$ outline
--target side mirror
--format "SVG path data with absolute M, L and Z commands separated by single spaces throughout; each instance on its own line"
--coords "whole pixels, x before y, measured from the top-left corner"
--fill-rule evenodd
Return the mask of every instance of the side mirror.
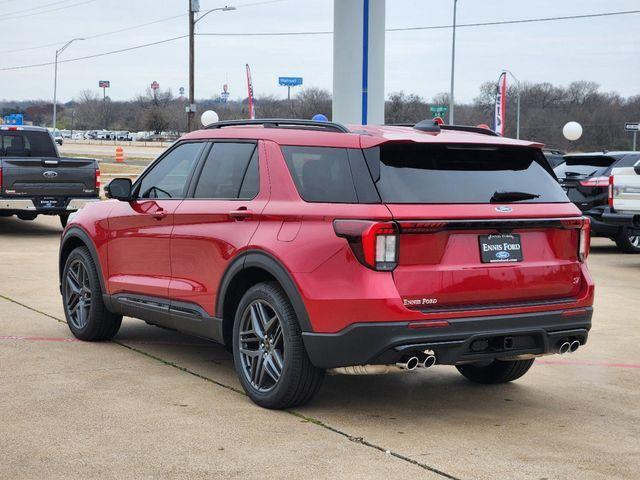
M 634 170 L 636 174 L 640 175 L 640 161 L 638 161 L 634 166 Z
M 131 199 L 132 191 L 132 184 L 131 179 L 127 178 L 114 178 L 109 184 L 105 186 L 105 194 L 107 198 L 115 199 L 123 201 L 128 201 Z

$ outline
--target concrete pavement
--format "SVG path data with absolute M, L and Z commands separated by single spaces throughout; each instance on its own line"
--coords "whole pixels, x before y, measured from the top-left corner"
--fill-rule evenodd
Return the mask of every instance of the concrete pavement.
M 610 241 L 595 238 L 589 264 L 597 286 L 596 312 L 589 344 L 572 356 L 542 358 L 526 376 L 510 385 L 480 386 L 468 383 L 452 367 L 436 367 L 428 371 L 372 377 L 328 377 L 319 395 L 307 406 L 292 412 L 270 412 L 255 406 L 240 392 L 230 355 L 218 345 L 127 319 L 114 342 L 95 344 L 60 340 L 73 339 L 64 322 L 57 282 L 57 253 L 60 230 L 56 218 L 40 218 L 33 223 L 0 217 L 0 389 L 3 393 L 0 478 L 182 477 L 299 478 L 470 478 L 549 479 L 634 479 L 640 469 L 640 328 L 637 323 L 640 256 L 618 254 Z

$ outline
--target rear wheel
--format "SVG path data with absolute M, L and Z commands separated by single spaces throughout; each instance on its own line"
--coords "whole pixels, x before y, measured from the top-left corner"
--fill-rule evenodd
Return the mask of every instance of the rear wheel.
M 86 247 L 78 247 L 70 253 L 65 263 L 62 279 L 63 306 L 67 323 L 74 336 L 84 341 L 97 341 L 111 339 L 118 332 L 123 316 L 114 314 L 107 309 L 104 304 L 97 269 L 89 252 Z
M 324 371 L 313 366 L 305 350 L 298 321 L 292 306 L 286 294 L 276 282 L 266 282 L 254 286 L 247 291 L 241 300 L 236 313 L 233 334 L 233 350 L 236 372 L 247 395 L 257 404 L 266 408 L 281 409 L 293 407 L 308 402 L 320 387 L 324 376 Z
M 510 361 L 494 360 L 488 363 L 483 362 L 456 366 L 459 372 L 469 380 L 476 383 L 487 384 L 495 384 L 511 382 L 521 377 L 530 369 L 534 362 L 534 359 L 520 360 Z
M 21 212 L 17 213 L 17 215 L 20 220 L 29 221 L 35 220 L 36 219 L 38 215 L 37 213 L 29 212 Z
M 635 233 L 631 233 L 626 227 L 622 227 L 618 232 L 614 240 L 616 244 L 620 250 L 626 253 L 640 253 L 640 234 Z

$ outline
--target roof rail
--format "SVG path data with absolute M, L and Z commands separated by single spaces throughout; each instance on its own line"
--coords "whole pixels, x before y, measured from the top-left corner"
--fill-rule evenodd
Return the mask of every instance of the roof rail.
M 226 127 L 239 126 L 261 125 L 267 128 L 286 128 L 305 127 L 314 130 L 327 130 L 342 133 L 350 133 L 349 129 L 345 126 L 337 122 L 319 121 L 300 119 L 271 119 L 255 119 L 233 120 L 220 121 L 207 126 L 206 129 L 214 129 Z
M 439 127 L 444 130 L 462 131 L 481 134 L 492 136 L 500 136 L 495 132 L 488 128 L 474 126 L 454 125 L 450 125 L 444 124 Z

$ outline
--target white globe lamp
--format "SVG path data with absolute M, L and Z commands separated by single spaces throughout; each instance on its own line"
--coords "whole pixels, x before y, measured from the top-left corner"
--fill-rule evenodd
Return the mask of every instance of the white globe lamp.
M 210 125 L 219 121 L 219 117 L 218 115 L 215 111 L 211 110 L 206 110 L 208 111 L 203 112 L 201 116 L 201 121 L 202 125 L 206 127 Z
M 570 141 L 576 141 L 582 136 L 583 130 L 582 126 L 578 122 L 570 121 L 564 125 L 562 132 L 565 138 Z

